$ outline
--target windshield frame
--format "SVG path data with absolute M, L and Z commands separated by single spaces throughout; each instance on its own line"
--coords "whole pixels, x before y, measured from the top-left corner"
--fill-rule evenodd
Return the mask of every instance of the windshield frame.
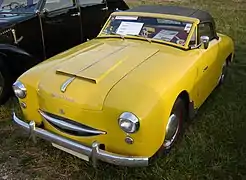
M 140 12 L 126 12 L 122 11 L 124 12 L 116 12 L 112 13 L 102 28 L 100 32 L 97 37 L 99 38 L 116 37 L 120 37 L 119 35 L 109 34 L 105 34 L 104 31 L 110 22 L 111 18 L 114 16 L 139 16 L 146 17 L 161 18 L 169 20 L 175 20 L 187 22 L 191 23 L 192 25 L 191 29 L 187 37 L 185 44 L 183 45 L 178 44 L 171 42 L 156 39 L 148 38 L 152 41 L 150 42 L 154 42 L 169 45 L 183 49 L 190 49 L 189 44 L 189 43 L 194 32 L 196 28 L 196 27 L 199 23 L 200 22 L 199 19 L 188 17 L 175 15 L 165 14 L 152 13 Z M 146 40 L 146 38 L 140 36 L 128 35 L 124 35 L 124 38 L 137 39 Z

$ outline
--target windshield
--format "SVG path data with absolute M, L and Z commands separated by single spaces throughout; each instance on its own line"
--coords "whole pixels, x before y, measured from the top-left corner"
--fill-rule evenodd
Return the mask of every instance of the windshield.
M 37 4 L 39 0 L 0 0 L 0 13 L 9 12 L 19 13 L 24 12 L 34 12 L 34 11 L 36 8 Z
M 152 40 L 160 40 L 166 42 L 170 42 L 176 44 L 178 44 L 184 46 L 187 40 L 189 34 L 192 27 L 192 23 L 190 22 L 185 22 L 177 20 L 166 19 L 162 18 L 149 17 L 137 16 L 125 16 L 119 15 L 121 16 L 112 16 L 109 21 L 109 22 L 103 30 L 103 34 L 111 35 L 112 34 L 117 34 L 125 36 L 128 35 L 136 36 L 140 36 L 145 38 L 149 38 Z

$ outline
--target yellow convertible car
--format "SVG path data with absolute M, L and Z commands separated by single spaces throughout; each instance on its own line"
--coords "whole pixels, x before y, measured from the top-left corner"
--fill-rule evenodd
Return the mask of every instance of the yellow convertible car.
M 21 75 L 13 85 L 13 89 L 19 101 L 25 121 L 13 113 L 13 121 L 30 134 L 34 140 L 36 136 L 45 139 L 55 147 L 74 155 L 95 165 L 98 160 L 117 165 L 130 166 L 147 166 L 151 158 L 161 151 L 168 151 L 175 143 L 180 136 L 183 128 L 183 124 L 188 118 L 193 118 L 196 112 L 213 90 L 217 86 L 223 82 L 227 66 L 232 62 L 234 55 L 234 45 L 232 39 L 225 35 L 216 32 L 215 22 L 209 13 L 200 10 L 174 6 L 141 6 L 124 11 L 112 13 L 99 34 L 95 39 L 86 42 L 53 57 L 39 64 Z

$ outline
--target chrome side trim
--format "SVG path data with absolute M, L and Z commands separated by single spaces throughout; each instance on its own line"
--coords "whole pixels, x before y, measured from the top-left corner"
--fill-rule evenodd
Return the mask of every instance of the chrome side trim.
M 106 132 L 98 130 L 92 130 L 83 128 L 67 122 L 54 118 L 49 116 L 45 113 L 40 110 L 37 111 L 41 114 L 41 116 L 44 118 L 49 122 L 50 122 L 55 125 L 61 128 L 62 128 L 73 131 L 83 133 L 88 133 L 96 135 L 105 134 L 106 134 Z
M 46 51 L 45 40 L 44 35 L 43 24 L 41 14 L 39 10 L 36 10 L 36 14 L 37 14 L 40 26 L 41 34 L 42 42 L 43 56 L 44 61 L 47 57 L 46 54 L 47 56 Z
M 10 28 L 11 29 L 7 29 L 4 31 L 0 32 L 0 35 L 4 35 L 4 34 L 9 32 L 13 30 Z
M 17 44 L 21 41 L 22 41 L 23 37 L 22 35 L 21 37 L 17 39 L 16 32 L 16 30 L 14 29 L 12 29 L 12 34 L 14 39 L 14 43 Z
M 69 149 L 78 153 L 80 153 L 89 157 L 95 167 L 97 164 L 97 160 L 100 160 L 109 163 L 117 165 L 126 166 L 136 167 L 137 166 L 148 166 L 149 157 L 146 157 L 130 156 L 126 156 L 109 152 L 104 150 L 100 149 L 100 143 L 98 142 L 94 142 L 91 147 L 86 146 L 78 142 L 72 140 L 50 132 L 44 129 L 39 128 L 35 126 L 35 121 L 31 121 L 29 124 L 24 122 L 16 116 L 16 115 L 13 111 L 13 117 L 12 115 L 13 120 L 15 123 L 26 131 L 34 138 L 37 136 L 48 141 Z M 30 126 L 28 125 L 31 124 Z
M 17 44 L 17 40 L 16 33 L 15 29 L 12 29 L 13 39 L 14 37 L 14 43 Z

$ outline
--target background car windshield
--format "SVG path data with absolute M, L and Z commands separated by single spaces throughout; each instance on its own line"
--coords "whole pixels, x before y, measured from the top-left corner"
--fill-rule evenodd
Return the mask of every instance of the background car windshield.
M 187 40 L 187 38 L 189 34 L 192 27 L 192 23 L 175 20 L 160 18 L 136 16 L 112 16 L 107 26 L 103 31 L 106 34 L 115 34 L 126 35 L 141 36 L 147 38 L 148 38 L 170 42 L 184 46 Z
M 0 13 L 5 12 L 30 12 L 34 11 L 36 7 L 39 0 L 0 0 Z

